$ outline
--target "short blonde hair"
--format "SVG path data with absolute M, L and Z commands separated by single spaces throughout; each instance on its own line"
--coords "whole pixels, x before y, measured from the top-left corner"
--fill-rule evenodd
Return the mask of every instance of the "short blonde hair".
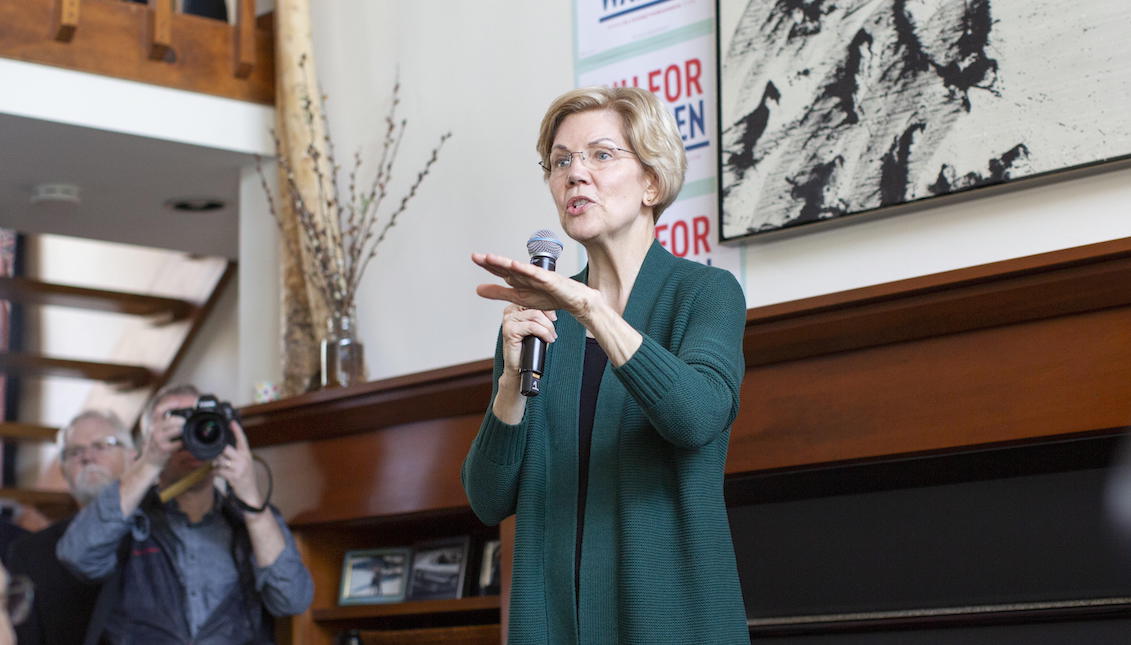
M 612 88 L 596 86 L 572 90 L 556 98 L 548 109 L 542 121 L 537 142 L 537 149 L 545 168 L 549 168 L 549 157 L 557 131 L 566 117 L 574 114 L 595 110 L 611 110 L 621 117 L 627 144 L 647 171 L 653 176 L 657 184 L 657 199 L 653 207 L 654 220 L 658 220 L 663 211 L 675 201 L 683 185 L 687 164 L 684 146 L 673 116 L 653 93 L 636 87 L 618 87 Z M 548 178 L 549 173 L 547 169 L 544 176 Z

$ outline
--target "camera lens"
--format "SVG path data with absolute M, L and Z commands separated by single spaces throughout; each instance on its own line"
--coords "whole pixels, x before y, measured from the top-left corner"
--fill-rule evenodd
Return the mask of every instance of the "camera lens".
M 196 438 L 198 443 L 208 445 L 218 441 L 222 435 L 223 431 L 218 421 L 214 419 L 207 419 L 197 426 L 195 429 Z
M 183 436 L 185 447 L 191 454 L 202 461 L 210 461 L 221 454 L 226 444 L 234 445 L 234 441 L 227 429 L 227 420 L 218 414 L 211 412 L 198 412 L 187 420 Z

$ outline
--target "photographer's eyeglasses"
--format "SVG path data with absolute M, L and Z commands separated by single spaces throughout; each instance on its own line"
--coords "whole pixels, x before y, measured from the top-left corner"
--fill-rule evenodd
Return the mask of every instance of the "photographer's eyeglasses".
M 591 146 L 581 151 L 574 151 L 556 150 L 552 151 L 548 162 L 537 162 L 541 167 L 553 176 L 558 177 L 566 174 L 571 166 L 575 155 L 579 157 L 582 163 L 592 171 L 598 171 L 607 167 L 619 159 L 625 158 L 623 154 L 617 153 L 637 154 L 630 150 L 614 146 Z
M 102 454 L 116 447 L 124 447 L 124 442 L 116 436 L 111 436 L 92 442 L 89 446 L 79 445 L 66 446 L 61 453 L 63 461 L 69 461 L 81 457 L 86 454 L 87 450 L 91 450 L 93 454 Z
M 8 582 L 8 587 L 4 595 L 5 605 L 12 624 L 17 626 L 28 616 L 34 596 L 34 586 L 32 582 L 27 576 L 18 575 L 11 578 Z

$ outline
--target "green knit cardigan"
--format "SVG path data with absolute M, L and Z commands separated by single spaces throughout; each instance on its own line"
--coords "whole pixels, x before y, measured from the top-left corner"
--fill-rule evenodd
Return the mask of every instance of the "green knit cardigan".
M 605 367 L 595 413 L 583 534 L 579 597 L 575 598 L 574 577 L 578 481 L 578 412 L 586 329 L 570 315 L 560 311 L 556 324 L 558 340 L 549 346 L 540 395 L 528 401 L 523 421 L 516 425 L 504 424 L 488 410 L 460 473 L 473 511 L 491 526 L 516 513 L 516 539 L 511 588 L 509 635 L 510 644 L 729 644 L 750 642 L 723 496 L 724 469 L 731 424 L 737 414 L 744 364 L 742 345 L 746 304 L 740 286 L 729 272 L 676 258 L 655 241 L 646 255 L 623 316 L 645 339 L 631 359 L 619 368 Z M 501 352 L 496 348 L 495 387 L 502 368 Z

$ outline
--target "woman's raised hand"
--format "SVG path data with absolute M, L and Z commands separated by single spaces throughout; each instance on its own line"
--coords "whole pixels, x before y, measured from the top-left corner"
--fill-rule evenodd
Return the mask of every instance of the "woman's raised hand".
M 472 262 L 504 280 L 508 286 L 493 284 L 480 284 L 475 291 L 483 298 L 508 301 L 525 308 L 551 312 L 561 308 L 582 319 L 599 293 L 587 286 L 558 273 L 546 270 L 527 262 L 521 262 L 502 256 L 490 254 L 472 254 Z

